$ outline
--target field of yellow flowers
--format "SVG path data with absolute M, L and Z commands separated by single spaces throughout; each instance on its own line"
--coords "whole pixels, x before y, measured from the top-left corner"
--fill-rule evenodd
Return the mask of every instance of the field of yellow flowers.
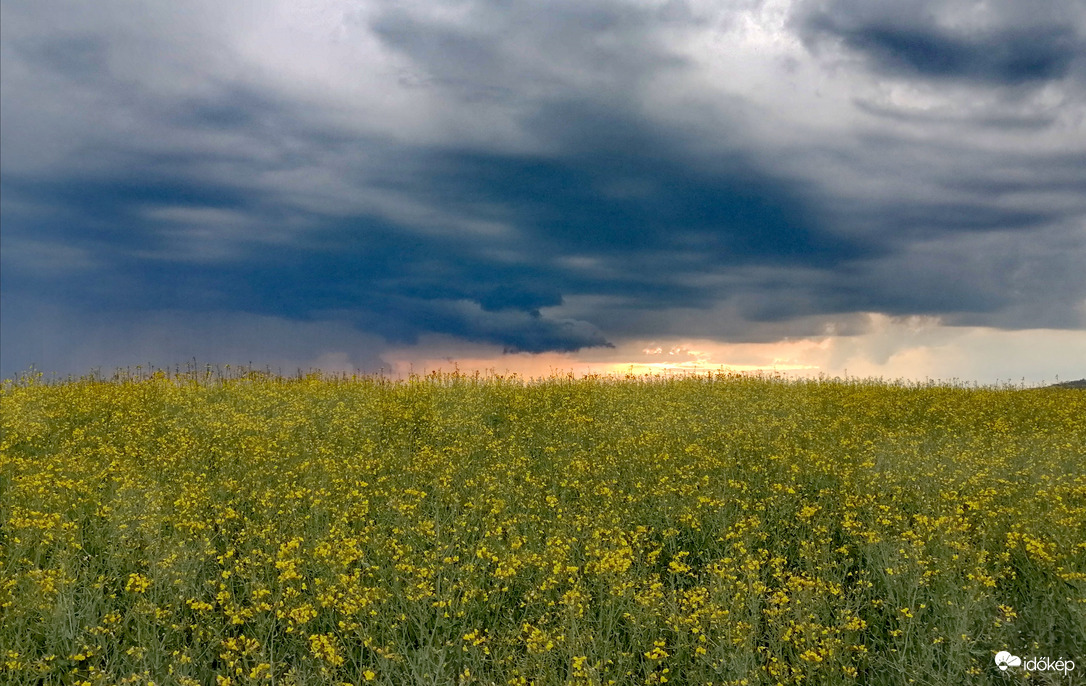
M 541 381 L 436 374 L 403 381 L 313 375 L 289 379 L 247 372 L 229 378 L 157 375 L 47 383 L 30 376 L 3 385 L 0 455 L 0 684 L 540 684 L 895 684 L 1072 683 L 1086 671 L 1086 392 L 831 380 L 803 381 L 725 374 L 686 378 L 553 378 Z M 992 658 L 999 651 L 1078 660 L 1077 675 L 999 671 Z

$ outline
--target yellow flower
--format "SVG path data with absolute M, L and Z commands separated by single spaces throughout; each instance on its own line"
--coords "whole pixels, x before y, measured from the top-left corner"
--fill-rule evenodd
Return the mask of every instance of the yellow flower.
M 151 586 L 151 580 L 139 573 L 133 573 L 129 575 L 126 585 L 126 591 L 138 594 L 142 594 Z

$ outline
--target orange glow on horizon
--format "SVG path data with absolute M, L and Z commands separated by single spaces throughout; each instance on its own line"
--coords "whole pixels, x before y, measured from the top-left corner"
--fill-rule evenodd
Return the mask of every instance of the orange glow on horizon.
M 662 375 L 716 372 L 757 373 L 792 373 L 806 375 L 818 373 L 822 367 L 803 360 L 804 353 L 826 347 L 822 341 L 799 340 L 786 342 L 730 344 L 707 341 L 697 341 L 666 347 L 654 344 L 647 346 L 642 342 L 629 343 L 615 350 L 601 351 L 584 351 L 578 355 L 570 353 L 523 353 L 483 355 L 437 356 L 425 353 L 412 355 L 411 349 L 384 356 L 392 375 L 400 378 L 433 372 L 451 372 L 508 375 L 512 374 L 529 379 L 571 374 L 577 377 L 589 375 L 624 376 L 629 375 Z
M 829 329 L 823 335 L 766 342 L 725 342 L 702 339 L 638 339 L 621 342 L 614 348 L 584 349 L 575 353 L 503 353 L 496 346 L 457 342 L 441 338 L 424 339 L 419 345 L 389 351 L 380 356 L 391 374 L 400 378 L 434 371 L 510 375 L 531 379 L 571 374 L 575 376 L 678 375 L 714 372 L 767 373 L 809 378 L 814 376 L 904 379 L 962 379 L 991 383 L 1012 378 L 1012 369 L 1020 369 L 1014 379 L 1027 378 L 1036 383 L 1082 376 L 1081 363 L 1070 364 L 1066 361 L 1086 359 L 1086 331 L 1044 329 L 1009 331 L 980 327 L 947 327 L 932 319 L 898 318 L 872 314 L 861 331 L 840 336 Z

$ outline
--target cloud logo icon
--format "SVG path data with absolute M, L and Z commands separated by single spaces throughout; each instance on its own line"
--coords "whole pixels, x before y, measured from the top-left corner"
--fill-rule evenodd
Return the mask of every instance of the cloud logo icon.
M 1020 657 L 1014 655 L 1007 651 L 1000 651 L 995 656 L 995 663 L 1001 671 L 1005 671 L 1010 667 L 1016 667 L 1021 665 L 1022 661 Z

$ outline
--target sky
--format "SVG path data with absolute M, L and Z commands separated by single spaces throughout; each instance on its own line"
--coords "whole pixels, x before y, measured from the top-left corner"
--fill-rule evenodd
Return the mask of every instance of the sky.
M 167 2 L 7 0 L 0 6 L 0 371 L 6 379 L 32 368 L 59 375 L 189 363 L 398 374 L 453 368 L 523 374 L 759 370 L 790 374 L 1037 384 L 1086 377 L 1086 10 L 1081 0 L 893 0 L 555 0 Z

